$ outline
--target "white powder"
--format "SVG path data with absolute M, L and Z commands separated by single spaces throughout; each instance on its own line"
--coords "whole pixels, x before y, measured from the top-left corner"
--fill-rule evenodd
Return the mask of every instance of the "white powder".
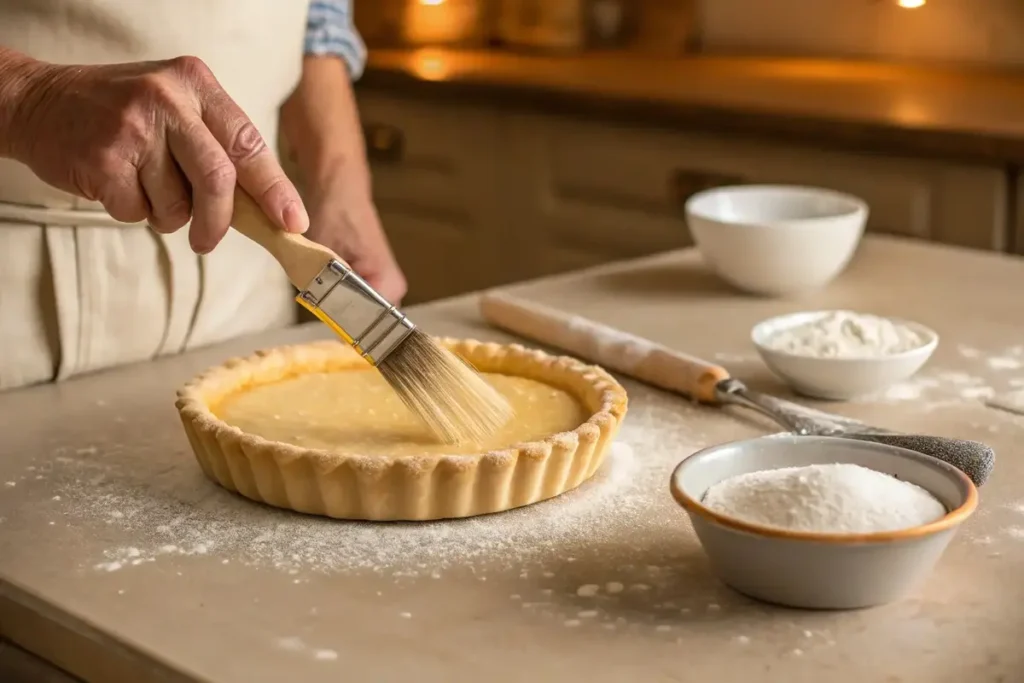
M 798 355 L 819 358 L 874 358 L 897 354 L 923 346 L 927 340 L 916 331 L 895 321 L 877 316 L 846 311 L 833 311 L 811 321 L 777 332 L 768 339 L 766 345 L 771 349 Z
M 183 450 L 175 471 L 152 477 L 161 485 L 140 485 L 139 474 L 122 463 L 135 460 L 137 448 L 122 457 L 114 447 L 104 445 L 101 457 L 67 457 L 53 453 L 46 457 L 44 475 L 59 481 L 46 499 L 49 514 L 65 514 L 68 523 L 96 535 L 97 526 L 110 525 L 109 535 L 120 538 L 122 546 L 112 545 L 84 565 L 99 572 L 131 571 L 151 562 L 187 570 L 209 556 L 211 565 L 229 557 L 232 564 L 278 570 L 293 579 L 304 573 L 370 572 L 396 578 L 435 577 L 455 569 L 476 572 L 480 580 L 486 571 L 522 570 L 530 563 L 539 576 L 570 561 L 569 552 L 615 541 L 629 543 L 664 526 L 673 527 L 675 506 L 669 497 L 658 494 L 677 462 L 704 445 L 699 431 L 698 408 L 632 382 L 628 390 L 638 407 L 630 412 L 599 473 L 576 490 L 547 501 L 508 512 L 467 519 L 419 523 L 378 523 L 348 522 L 278 511 L 234 496 L 202 479 L 194 462 Z M 594 576 L 590 583 L 603 584 L 609 577 Z M 151 449 L 167 449 L 167 443 L 153 442 Z M 60 492 L 61 502 L 49 501 L 50 495 Z M 652 515 L 652 509 L 667 511 Z
M 597 361 L 604 365 L 616 364 L 622 371 L 629 372 L 636 368 L 642 362 L 657 348 L 651 341 L 614 328 L 599 324 L 577 316 L 571 316 L 568 320 L 568 330 L 586 337 L 594 342 L 596 354 L 601 357 Z
M 985 403 L 991 407 L 1003 410 L 1020 415 L 1024 415 L 1024 390 L 1017 390 L 990 397 Z
M 931 494 L 918 486 L 877 471 L 851 464 L 830 464 L 775 469 L 748 473 L 727 479 L 709 488 L 704 497 L 703 504 L 721 514 L 751 523 L 790 530 L 825 533 L 868 533 L 904 529 L 932 522 L 946 515 L 946 507 Z

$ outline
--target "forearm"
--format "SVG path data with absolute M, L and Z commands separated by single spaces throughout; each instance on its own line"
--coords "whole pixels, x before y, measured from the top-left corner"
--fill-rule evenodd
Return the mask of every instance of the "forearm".
M 19 134 L 17 122 L 19 118 L 19 112 L 24 109 L 27 95 L 44 65 L 19 52 L 0 46 L 0 157 L 10 157 L 14 155 L 14 143 Z
M 282 133 L 293 151 L 296 163 L 305 183 L 312 189 L 325 186 L 342 177 L 348 189 L 370 194 L 370 176 L 366 161 L 363 137 L 358 111 L 347 67 L 340 58 L 328 55 L 320 56 L 307 55 L 304 59 L 302 76 L 299 85 L 282 109 Z

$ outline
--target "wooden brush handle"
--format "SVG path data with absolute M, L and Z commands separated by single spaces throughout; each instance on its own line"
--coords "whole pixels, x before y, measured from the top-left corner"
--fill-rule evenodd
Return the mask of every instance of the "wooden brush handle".
M 305 290 L 331 259 L 341 260 L 333 251 L 298 234 L 286 232 L 273 223 L 249 195 L 240 188 L 236 188 L 232 224 L 235 229 L 267 250 L 281 265 L 292 284 L 300 290 Z
M 500 293 L 486 293 L 480 299 L 481 314 L 488 323 L 523 337 L 564 350 L 581 358 L 664 389 L 676 392 L 706 403 L 717 403 L 714 390 L 717 383 L 730 377 L 725 369 L 658 344 L 557 310 Z

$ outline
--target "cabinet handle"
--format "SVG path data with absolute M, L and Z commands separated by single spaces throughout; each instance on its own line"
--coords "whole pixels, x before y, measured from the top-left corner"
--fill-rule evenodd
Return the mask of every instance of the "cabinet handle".
M 388 163 L 398 163 L 404 158 L 405 144 L 404 135 L 400 129 L 394 126 L 386 124 L 364 124 L 363 129 L 367 157 L 371 162 Z
M 747 181 L 740 176 L 699 171 L 688 169 L 677 169 L 670 174 L 669 183 L 669 191 L 673 204 L 682 209 L 689 198 L 700 191 L 716 187 L 743 184 Z

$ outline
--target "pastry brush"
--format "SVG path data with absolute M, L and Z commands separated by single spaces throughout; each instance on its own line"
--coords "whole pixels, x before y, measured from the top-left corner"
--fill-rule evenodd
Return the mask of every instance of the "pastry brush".
M 264 248 L 279 262 L 291 282 L 299 291 L 296 301 L 323 322 L 380 372 L 406 405 L 419 416 L 441 441 L 449 443 L 484 439 L 511 419 L 513 412 L 505 397 L 488 383 L 463 359 L 437 343 L 362 279 L 333 251 L 300 235 L 285 232 L 274 225 L 246 192 L 238 188 L 236 192 L 232 227 Z
M 843 437 L 876 442 L 909 449 L 940 459 L 960 469 L 979 486 L 985 482 L 994 467 L 995 453 L 988 445 L 979 442 L 935 436 L 902 434 L 874 427 L 855 420 L 810 409 L 791 402 L 750 390 L 724 368 L 651 341 L 544 306 L 499 293 L 489 293 L 482 296 L 480 303 L 481 314 L 488 323 L 510 332 L 566 351 L 657 387 L 680 394 L 709 405 L 738 405 L 761 413 L 796 434 Z

